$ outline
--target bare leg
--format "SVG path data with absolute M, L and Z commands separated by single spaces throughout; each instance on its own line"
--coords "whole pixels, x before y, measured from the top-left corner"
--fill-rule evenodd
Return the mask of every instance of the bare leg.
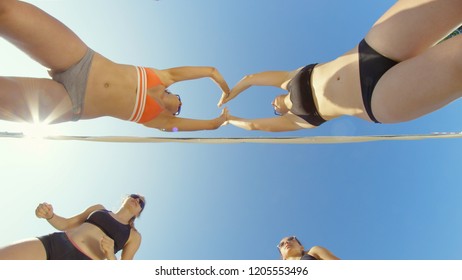
M 0 248 L 0 260 L 46 260 L 47 257 L 45 249 L 41 241 L 35 238 L 16 243 L 2 248 Z
M 83 57 L 88 47 L 79 39 L 77 35 L 59 21 L 38 8 L 28 3 L 14 0 L 0 0 L 0 35 L 13 44 L 25 52 L 35 60 L 44 66 L 55 71 L 64 71 L 77 62 Z
M 462 24 L 462 1 L 458 0 L 400 0 L 387 11 L 374 25 L 366 36 L 366 41 L 376 50 L 387 57 L 397 61 L 403 61 L 421 53 L 433 46 L 451 32 Z
M 373 25 L 365 40 L 378 52 L 392 59 L 402 62 L 389 70 L 378 82 L 372 97 L 372 110 L 379 121 L 386 123 L 402 122 L 414 119 L 434 111 L 446 105 L 462 95 L 462 83 L 460 77 L 462 77 L 462 37 L 456 37 L 436 46 L 434 45 L 456 28 L 462 24 L 462 0 L 399 0 Z
M 459 35 L 433 47 L 421 54 L 415 57 L 400 63 L 389 70 L 379 81 L 374 91 L 372 98 L 372 109 L 377 119 L 382 122 L 387 123 L 403 122 L 414 119 L 434 111 L 446 105 L 456 99 L 462 96 L 462 36 Z
M 61 84 L 49 79 L 9 77 L 0 77 L 0 119 L 18 122 L 32 122 L 55 123 L 72 120 L 72 106 L 66 90 Z

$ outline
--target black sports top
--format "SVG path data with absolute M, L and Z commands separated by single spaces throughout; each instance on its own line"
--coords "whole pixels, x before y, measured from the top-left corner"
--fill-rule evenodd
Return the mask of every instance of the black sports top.
M 101 229 L 107 236 L 114 240 L 114 254 L 121 250 L 129 238 L 131 227 L 130 225 L 121 223 L 111 216 L 108 210 L 98 210 L 91 213 L 85 221 L 86 222 L 94 225 Z
M 316 258 L 308 254 L 304 254 L 300 259 L 301 260 L 317 260 Z
M 290 111 L 294 114 L 300 117 L 310 124 L 314 126 L 318 126 L 327 121 L 320 116 L 314 101 L 313 92 L 311 86 L 311 77 L 313 68 L 318 64 L 310 64 L 301 69 L 291 80 L 288 85 L 288 90 L 290 94 L 290 99 L 292 103 L 292 107 Z

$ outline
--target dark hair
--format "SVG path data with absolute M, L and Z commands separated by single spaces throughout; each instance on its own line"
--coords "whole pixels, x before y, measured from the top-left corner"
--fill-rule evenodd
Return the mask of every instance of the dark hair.
M 296 238 L 298 237 L 295 237 L 295 239 L 298 243 L 299 245 L 303 247 L 302 243 Z M 302 256 L 304 256 L 307 252 L 308 251 L 302 250 Z
M 136 230 L 134 221 L 135 221 L 136 218 L 139 217 L 144 210 L 144 208 L 141 208 L 141 210 L 139 214 L 134 216 L 130 219 L 128 223 L 131 227 L 132 229 Z M 144 203 L 146 203 L 146 199 L 144 199 Z M 127 196 L 130 197 L 130 195 Z

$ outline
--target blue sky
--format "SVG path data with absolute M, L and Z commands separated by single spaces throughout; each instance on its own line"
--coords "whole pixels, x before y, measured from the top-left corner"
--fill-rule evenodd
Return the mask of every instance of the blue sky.
M 137 225 L 144 239 L 135 259 L 200 260 L 279 259 L 276 245 L 283 236 L 295 235 L 308 247 L 321 244 L 343 259 L 462 259 L 460 249 L 462 245 L 460 167 L 460 140 L 391 141 L 348 144 L 285 145 L 279 144 L 139 144 L 0 139 L 0 169 L 4 208 L 9 215 L 3 215 L 0 245 L 54 231 L 45 221 L 34 217 L 34 209 L 42 200 L 52 203 L 57 214 L 70 217 L 92 204 L 100 203 L 115 211 L 125 194 L 136 192 L 146 195 L 147 206 Z M 231 87 L 246 74 L 268 70 L 291 70 L 313 62 L 325 62 L 350 49 L 360 41 L 374 22 L 394 1 L 289 0 L 285 1 L 213 0 L 59 1 L 31 1 L 69 26 L 91 47 L 115 62 L 163 68 L 190 65 L 211 65 L 218 68 Z M 336 119 L 316 129 L 284 133 L 252 132 L 228 126 L 215 131 L 184 133 L 166 133 L 110 118 L 106 118 L 55 125 L 51 129 L 56 133 L 67 135 L 108 135 L 178 137 L 257 137 L 409 134 L 460 131 L 461 103 L 457 101 L 443 109 L 414 121 L 391 125 L 378 125 L 350 117 Z M 182 116 L 194 118 L 213 118 L 221 112 L 216 106 L 221 92 L 209 79 L 174 84 L 172 90 L 180 93 L 183 101 Z M 244 117 L 264 117 L 273 115 L 270 102 L 281 90 L 267 87 L 250 89 L 228 104 L 231 113 Z M 4 41 L 0 41 L 0 75 L 46 77 L 46 70 Z M 0 131 L 24 131 L 23 125 L 0 121 Z

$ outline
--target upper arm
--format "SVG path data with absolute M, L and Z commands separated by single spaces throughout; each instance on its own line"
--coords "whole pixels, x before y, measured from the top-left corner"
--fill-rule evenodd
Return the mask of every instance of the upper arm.
M 98 204 L 89 207 L 80 213 L 74 216 L 67 219 L 65 227 L 63 230 L 67 230 L 73 228 L 74 228 L 84 223 L 86 219 L 92 212 L 97 210 L 104 209 L 103 205 Z
M 297 70 L 294 71 L 269 71 L 253 74 L 248 75 L 244 77 L 241 81 L 247 87 L 255 85 L 256 86 L 272 86 L 281 88 L 287 90 L 287 85 L 292 78 L 295 74 Z
M 199 68 L 188 66 L 182 66 L 184 67 L 167 68 L 169 69 L 158 70 L 159 75 L 167 88 L 170 85 L 180 81 L 188 80 L 206 76 L 206 74 L 210 73 L 212 70 L 204 67 Z
M 188 80 L 203 78 L 208 77 L 217 83 L 223 91 L 229 91 L 228 85 L 219 72 L 215 67 L 207 66 L 181 66 L 183 67 L 178 67 L 161 70 L 158 70 L 158 73 L 166 87 L 177 82 Z
M 141 234 L 137 231 L 134 229 L 132 229 L 131 232 L 129 239 L 123 248 L 121 256 L 122 261 L 123 260 L 132 260 L 140 246 L 141 242 Z

